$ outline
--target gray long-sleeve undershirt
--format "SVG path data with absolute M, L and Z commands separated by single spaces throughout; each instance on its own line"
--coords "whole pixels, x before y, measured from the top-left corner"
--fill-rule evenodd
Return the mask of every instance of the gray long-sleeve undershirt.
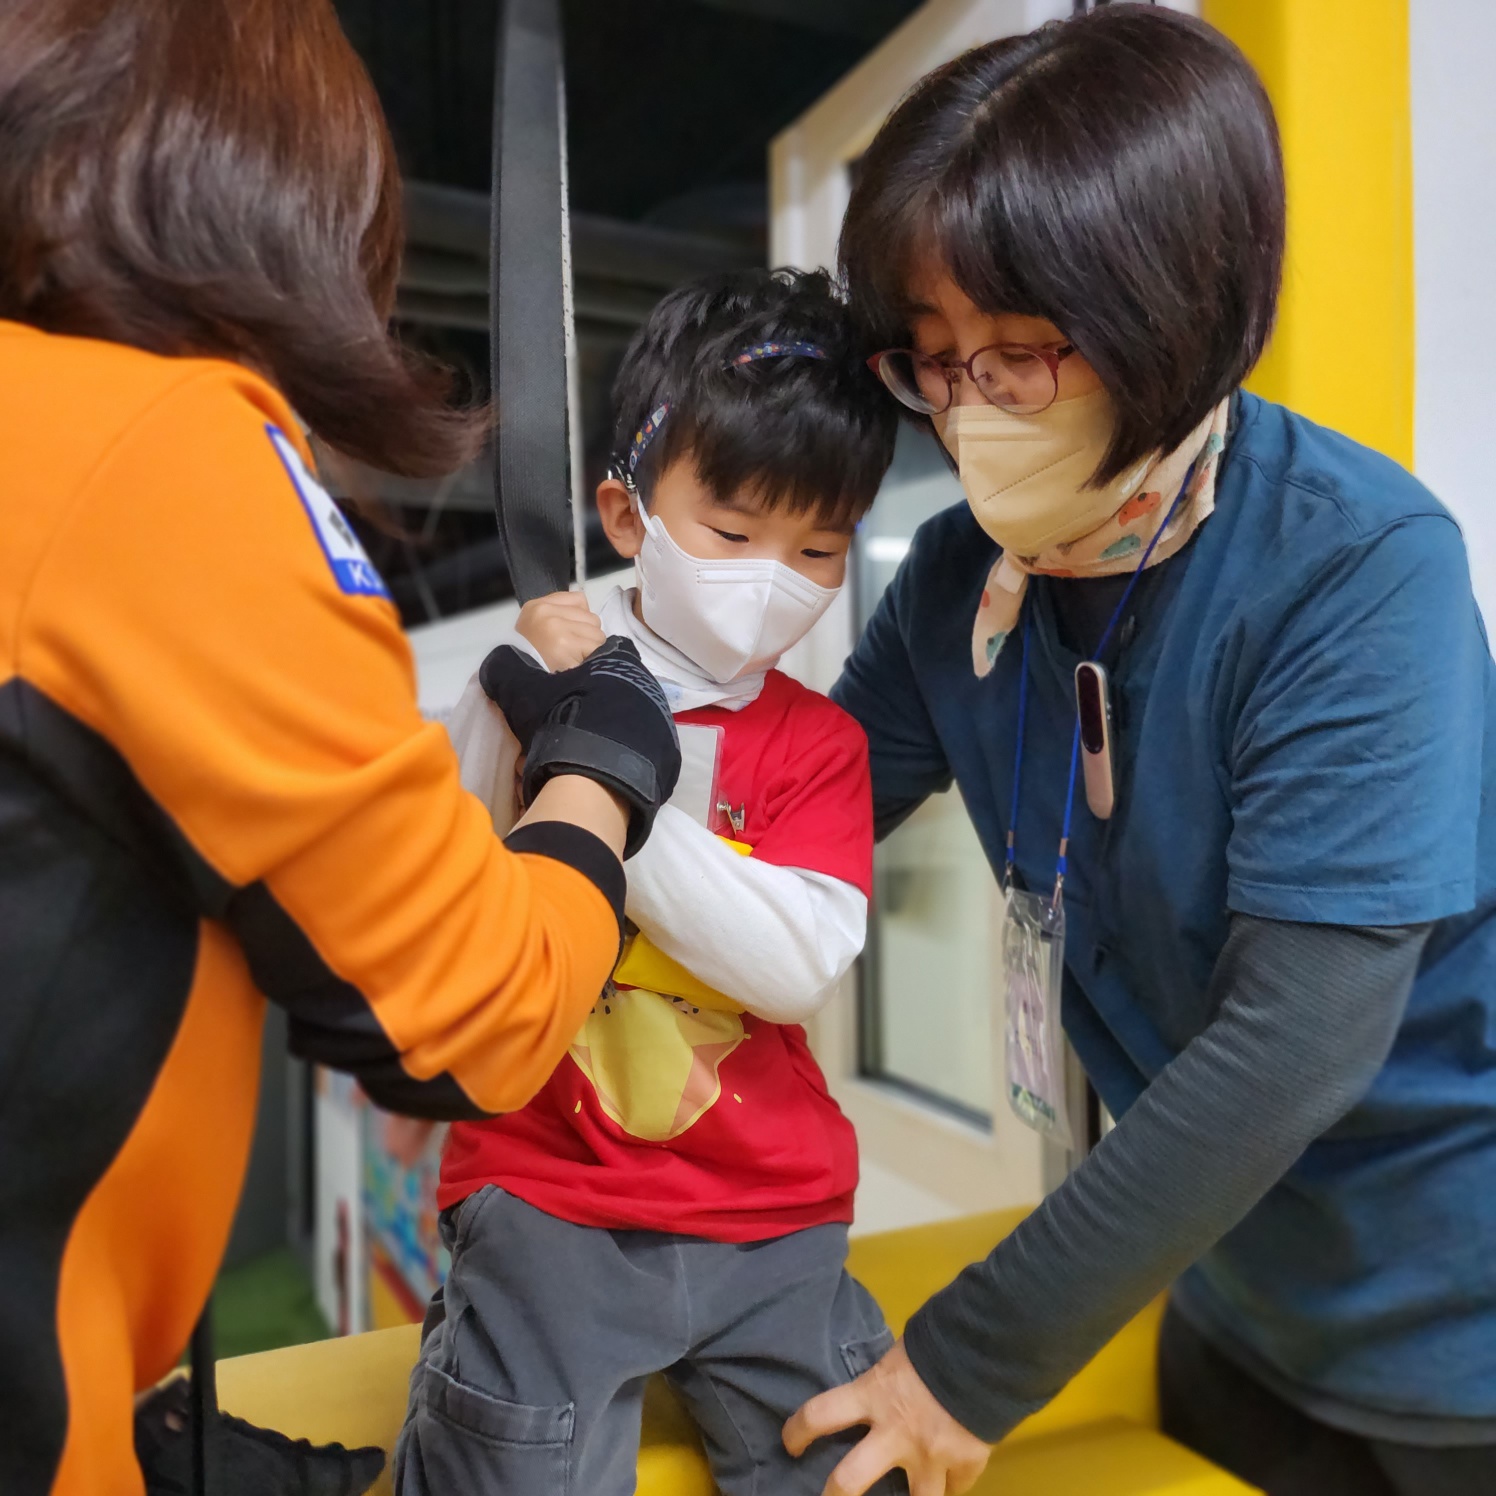
M 1049 1399 L 1127 1321 L 1234 1226 L 1317 1138 L 1360 1099 L 1386 1060 L 1405 1007 L 1428 929 L 1297 925 L 1235 915 L 1211 979 L 1217 1015 L 1158 1076 L 1077 1171 L 982 1262 L 971 1266 L 919 1311 L 906 1330 L 906 1348 L 921 1378 L 952 1415 L 981 1438 L 994 1442 Z

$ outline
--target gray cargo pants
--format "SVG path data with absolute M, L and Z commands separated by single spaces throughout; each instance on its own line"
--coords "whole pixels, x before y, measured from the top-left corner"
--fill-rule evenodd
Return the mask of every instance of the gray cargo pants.
M 453 1259 L 450 1275 L 430 1307 L 394 1468 L 396 1496 L 630 1496 L 634 1492 L 644 1386 L 651 1374 L 662 1371 L 699 1428 L 722 1496 L 818 1496 L 832 1468 L 862 1432 L 820 1441 L 798 1462 L 787 1457 L 779 1437 L 783 1421 L 807 1398 L 865 1371 L 894 1343 L 874 1300 L 845 1271 L 846 1227 L 829 1224 L 742 1246 L 648 1231 L 612 1231 L 564 1223 L 489 1185 L 442 1216 L 442 1230 Z M 874 1487 L 877 1496 L 908 1490 L 900 1472 Z

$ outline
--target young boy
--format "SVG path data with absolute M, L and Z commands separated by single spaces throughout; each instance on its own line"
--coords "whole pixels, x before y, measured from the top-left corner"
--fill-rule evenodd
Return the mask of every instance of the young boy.
M 634 1490 L 644 1383 L 662 1371 L 699 1426 L 723 1496 L 812 1496 L 854 1439 L 825 1440 L 794 1461 L 780 1443 L 783 1422 L 806 1398 L 864 1372 L 893 1342 L 879 1310 L 843 1267 L 858 1164 L 853 1130 L 829 1096 L 801 1029 L 863 946 L 873 847 L 867 753 L 862 731 L 833 704 L 772 668 L 823 613 L 843 583 L 851 537 L 893 457 L 893 407 L 856 357 L 842 307 L 823 274 L 751 272 L 706 282 L 666 297 L 628 350 L 615 387 L 618 461 L 596 494 L 603 525 L 620 555 L 636 560 L 639 588 L 613 593 L 595 618 L 577 593 L 545 598 L 523 609 L 518 631 L 551 670 L 572 666 L 614 633 L 632 639 L 671 701 L 691 770 L 628 871 L 628 917 L 638 932 L 563 1064 L 530 1106 L 505 1118 L 453 1125 L 443 1159 L 439 1200 L 452 1273 L 432 1304 L 395 1467 L 401 1496 L 626 1496 Z M 906 1489 L 896 1475 L 875 1490 Z

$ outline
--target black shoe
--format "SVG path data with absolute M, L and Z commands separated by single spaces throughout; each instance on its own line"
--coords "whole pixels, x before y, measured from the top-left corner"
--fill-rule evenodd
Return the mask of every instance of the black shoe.
M 384 1451 L 373 1446 L 350 1450 L 338 1443 L 316 1446 L 305 1440 L 296 1440 L 216 1411 L 208 1428 L 209 1496 L 363 1496 L 385 1467 Z M 192 1481 L 191 1392 L 187 1378 L 178 1378 L 155 1392 L 135 1413 L 135 1442 L 148 1496 L 194 1496 Z

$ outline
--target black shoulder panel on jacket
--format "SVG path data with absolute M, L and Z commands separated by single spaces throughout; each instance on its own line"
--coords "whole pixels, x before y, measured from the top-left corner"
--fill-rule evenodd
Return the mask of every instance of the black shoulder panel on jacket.
M 6 1314 L 0 1318 L 0 1487 L 19 1496 L 47 1496 L 66 1441 L 69 1413 L 57 1314 L 63 1253 L 78 1214 L 133 1130 L 176 1037 L 192 988 L 197 959 L 199 919 L 151 851 L 153 876 L 141 876 L 144 850 L 160 836 L 158 820 L 138 792 L 122 795 L 117 773 L 86 787 L 91 796 L 119 795 L 103 825 L 59 787 L 57 774 L 37 774 L 23 740 L 22 723 L 43 719 L 47 743 L 74 772 L 107 772 L 80 738 L 70 738 L 51 704 L 14 679 L 0 687 L 0 1281 L 6 1285 Z
M 329 969 L 304 934 L 262 885 L 237 889 L 201 856 L 167 814 L 145 791 L 114 746 L 25 681 L 13 678 L 0 692 L 0 752 L 13 754 L 22 771 L 69 803 L 121 852 L 131 857 L 185 913 L 225 921 L 241 942 L 259 990 L 291 1014 L 291 1050 L 299 1056 L 352 1073 L 376 1103 L 393 1110 L 444 1120 L 484 1116 L 449 1075 L 419 1081 L 404 1071 L 399 1054 L 361 993 Z

